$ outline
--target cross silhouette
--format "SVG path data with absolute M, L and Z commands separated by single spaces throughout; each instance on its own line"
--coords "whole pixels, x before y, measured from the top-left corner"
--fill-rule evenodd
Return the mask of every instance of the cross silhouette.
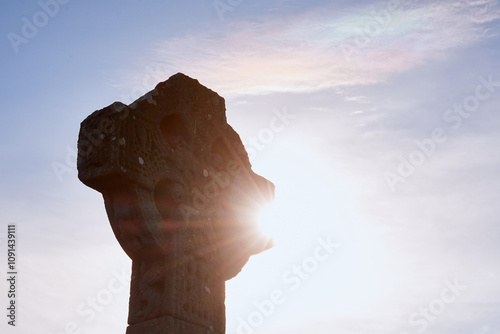
M 114 233 L 121 246 L 132 260 L 131 290 L 127 334 L 188 334 L 225 333 L 225 281 L 238 274 L 251 256 L 271 247 L 272 241 L 259 232 L 255 217 L 256 209 L 274 197 L 274 185 L 252 171 L 248 156 L 238 135 L 226 121 L 224 99 L 194 79 L 178 73 L 128 106 L 118 102 L 93 113 L 82 122 L 78 142 L 78 177 L 84 184 L 102 193 L 107 214 Z

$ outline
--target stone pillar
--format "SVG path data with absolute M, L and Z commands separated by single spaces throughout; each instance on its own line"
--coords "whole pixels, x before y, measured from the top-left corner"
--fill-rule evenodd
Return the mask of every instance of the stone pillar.
M 274 197 L 274 184 L 252 172 L 247 154 L 237 133 L 227 124 L 224 99 L 195 80 L 180 73 L 157 85 L 155 89 L 128 106 L 118 102 L 93 113 L 82 122 L 78 142 L 78 163 L 79 179 L 88 186 L 102 193 L 108 217 L 115 236 L 124 250 L 132 260 L 132 275 L 127 334 L 178 334 L 225 333 L 225 281 L 235 276 L 242 268 L 250 256 L 271 248 L 271 241 L 259 232 L 254 215 L 257 208 Z

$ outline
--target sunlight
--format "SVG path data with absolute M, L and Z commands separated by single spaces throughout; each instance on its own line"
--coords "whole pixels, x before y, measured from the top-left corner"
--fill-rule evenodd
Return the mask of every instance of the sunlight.
M 257 218 L 259 225 L 260 229 L 264 235 L 268 236 L 274 239 L 277 236 L 279 236 L 280 231 L 277 224 L 274 222 L 279 222 L 282 218 L 282 212 L 287 208 L 283 206 L 281 201 L 276 201 L 266 205 L 260 208 L 257 214 Z
M 290 268 L 289 262 L 299 265 L 313 252 L 319 237 L 330 237 L 340 245 L 338 251 L 318 269 L 318 273 L 311 273 L 311 280 L 316 283 L 299 292 L 301 303 L 310 304 L 330 314 L 334 308 L 337 314 L 352 316 L 360 316 L 362 312 L 370 312 L 386 302 L 392 290 L 394 275 L 387 269 L 390 258 L 390 253 L 382 241 L 383 229 L 369 224 L 368 218 L 363 216 L 356 201 L 356 183 L 345 175 L 339 174 L 324 167 L 331 165 L 318 155 L 289 140 L 281 145 L 276 141 L 272 151 L 264 152 L 259 160 L 253 163 L 255 172 L 274 182 L 276 189 L 275 201 L 262 208 L 258 215 L 260 227 L 263 234 L 272 238 L 275 243 L 274 248 L 251 261 L 252 265 L 263 265 L 266 269 L 254 270 L 247 279 L 255 281 L 255 275 L 259 275 L 265 270 L 279 266 L 275 263 L 284 263 L 283 269 L 277 269 L 278 286 L 283 289 L 288 287 L 281 276 Z M 300 157 L 295 153 L 301 152 Z
M 280 152 L 278 160 L 272 152 L 264 152 L 261 159 L 254 163 L 254 170 L 275 184 L 276 190 L 274 202 L 262 207 L 258 215 L 260 226 L 263 232 L 276 240 L 287 242 L 292 238 L 300 236 L 305 237 L 309 234 L 318 235 L 319 231 L 331 230 L 340 230 L 352 217 L 341 216 L 350 214 L 354 209 L 352 189 L 350 191 L 348 181 L 323 167 L 327 163 L 322 163 L 322 159 L 305 149 L 298 148 L 297 145 L 288 145 L 280 148 L 277 143 L 275 151 Z M 289 152 L 291 147 L 302 152 L 300 157 L 293 152 Z

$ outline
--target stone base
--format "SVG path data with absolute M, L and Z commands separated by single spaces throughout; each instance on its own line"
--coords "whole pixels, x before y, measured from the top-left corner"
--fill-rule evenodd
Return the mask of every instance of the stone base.
M 216 329 L 203 327 L 189 322 L 168 316 L 165 316 L 160 318 L 154 319 L 141 323 L 128 326 L 126 334 L 224 334 L 226 330 L 218 331 Z

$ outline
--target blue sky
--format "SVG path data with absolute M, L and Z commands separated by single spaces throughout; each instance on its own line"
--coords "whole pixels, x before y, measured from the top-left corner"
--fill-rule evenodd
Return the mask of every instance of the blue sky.
M 130 262 L 111 232 L 100 194 L 80 183 L 76 176 L 75 149 L 80 122 L 92 112 L 116 101 L 130 103 L 176 72 L 184 72 L 226 98 L 227 118 L 252 154 L 253 169 L 277 185 L 277 200 L 262 217 L 262 228 L 276 240 L 275 248 L 252 258 L 241 274 L 227 283 L 227 334 L 365 333 L 500 334 L 500 224 L 499 203 L 500 91 L 500 4 L 493 0 L 428 1 L 310 1 L 288 0 L 260 1 L 113 1 L 45 0 L 37 1 L 3 1 L 0 12 L 1 52 L 0 173 L 0 241 L 5 249 L 7 224 L 17 223 L 19 251 L 18 326 L 14 329 L 1 320 L 2 333 L 125 333 L 127 315 Z M 0 302 L 7 305 L 6 282 L 1 282 Z M 282 123 L 272 130 L 278 116 Z M 330 242 L 335 248 L 322 247 Z

